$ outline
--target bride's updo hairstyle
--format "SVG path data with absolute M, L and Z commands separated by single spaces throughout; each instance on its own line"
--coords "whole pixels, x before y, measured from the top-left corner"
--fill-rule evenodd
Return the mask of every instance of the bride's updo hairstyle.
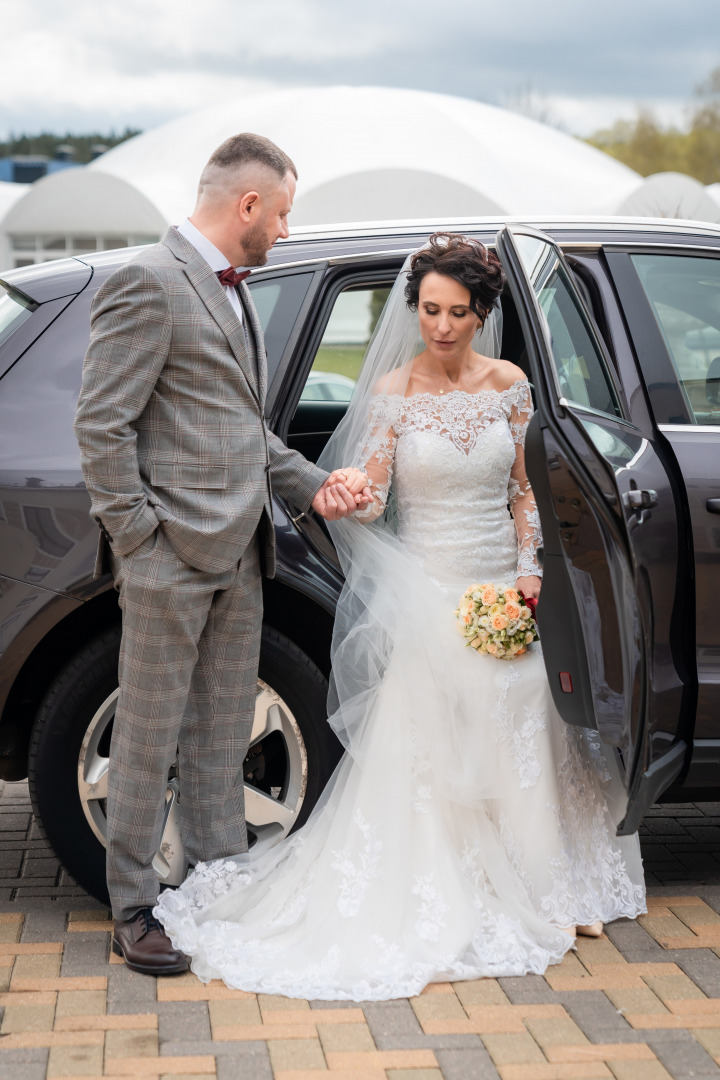
M 405 291 L 408 306 L 413 310 L 417 310 L 421 280 L 430 272 L 453 278 L 470 292 L 470 308 L 483 322 L 496 304 L 505 284 L 505 276 L 498 257 L 478 241 L 455 233 L 437 232 L 430 236 L 427 247 L 412 255 Z

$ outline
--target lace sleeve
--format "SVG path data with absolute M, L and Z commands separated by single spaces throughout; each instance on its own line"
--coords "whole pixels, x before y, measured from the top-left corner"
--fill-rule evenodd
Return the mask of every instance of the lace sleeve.
M 354 519 L 366 523 L 376 520 L 384 513 L 391 485 L 397 436 L 393 427 L 394 413 L 391 397 L 384 395 L 378 395 L 371 401 L 369 421 L 369 435 L 360 455 L 359 467 L 365 470 L 369 478 L 373 499 L 366 510 L 357 512 L 353 515 Z
M 508 395 L 510 410 L 508 421 L 516 450 L 514 463 L 511 470 L 508 492 L 508 497 L 515 524 L 518 540 L 518 577 L 529 576 L 543 576 L 537 560 L 537 550 L 542 544 L 542 533 L 536 504 L 526 472 L 524 447 L 526 431 L 533 412 L 532 401 L 528 384 L 523 382 L 516 384 L 515 393 Z

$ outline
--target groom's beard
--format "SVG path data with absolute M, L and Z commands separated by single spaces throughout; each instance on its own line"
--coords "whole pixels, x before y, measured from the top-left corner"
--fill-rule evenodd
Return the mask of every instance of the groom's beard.
M 266 233 L 262 223 L 258 222 L 245 233 L 242 245 L 246 256 L 244 265 L 248 267 L 261 266 L 267 264 L 268 253 L 273 244 Z

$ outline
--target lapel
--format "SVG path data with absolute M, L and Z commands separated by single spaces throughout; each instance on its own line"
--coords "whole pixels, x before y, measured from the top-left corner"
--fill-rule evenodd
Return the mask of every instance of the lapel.
M 259 382 L 259 396 L 264 408 L 267 385 L 267 365 L 262 327 L 253 302 L 250 290 L 244 280 L 238 287 L 243 309 L 249 325 L 249 329 L 253 336 L 255 341 L 257 375 Z
M 253 396 L 260 407 L 261 399 L 256 374 L 247 350 L 244 330 L 228 298 L 224 288 L 206 262 L 195 249 L 177 230 L 171 227 L 163 238 L 162 242 L 184 266 L 185 273 L 193 287 L 203 302 L 211 316 L 226 336 L 236 361 L 242 372 Z M 247 308 L 254 310 L 251 299 Z

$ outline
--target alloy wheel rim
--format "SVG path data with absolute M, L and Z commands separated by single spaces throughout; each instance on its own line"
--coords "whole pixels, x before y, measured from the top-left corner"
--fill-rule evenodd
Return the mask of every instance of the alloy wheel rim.
M 300 728 L 289 706 L 266 682 L 258 680 L 250 745 L 245 763 L 245 808 L 248 827 L 257 838 L 251 849 L 252 856 L 260 855 L 291 832 L 301 811 L 307 788 L 307 752 Z M 107 840 L 106 806 L 109 758 L 106 751 L 108 729 L 114 718 L 118 694 L 116 688 L 97 710 L 86 730 L 79 753 L 77 775 L 78 790 L 83 813 L 94 836 L 105 847 Z M 178 885 L 185 877 L 187 866 L 180 836 L 178 803 L 182 798 L 182 779 L 171 769 L 168 783 L 163 831 L 153 865 L 162 884 Z M 271 744 L 272 748 L 271 775 L 263 787 L 247 778 L 250 767 L 267 757 L 265 750 Z

